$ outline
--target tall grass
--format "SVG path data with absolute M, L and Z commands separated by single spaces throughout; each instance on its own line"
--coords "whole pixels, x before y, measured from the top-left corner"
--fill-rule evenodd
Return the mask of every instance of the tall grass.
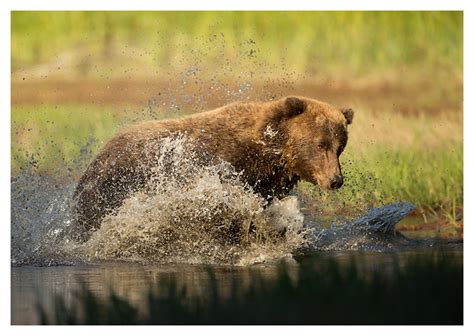
M 85 286 L 74 294 L 74 304 L 67 306 L 63 297 L 56 297 L 52 313 L 39 303 L 38 312 L 42 324 L 437 324 L 463 324 L 463 263 L 446 254 L 434 254 L 427 257 L 412 257 L 405 263 L 396 262 L 391 270 L 376 269 L 371 272 L 363 271 L 353 258 L 349 264 L 338 263 L 333 259 L 317 258 L 316 262 L 310 261 L 302 262 L 296 271 L 282 265 L 276 279 L 263 278 L 257 273 L 253 273 L 248 287 L 234 277 L 228 294 L 222 291 L 212 270 L 209 270 L 210 286 L 207 296 L 196 296 L 185 287 L 180 287 L 175 278 L 158 278 L 156 285 L 150 284 L 142 312 L 135 306 L 112 291 L 105 299 L 100 298 Z
M 112 137 L 113 133 L 120 127 L 121 118 L 110 108 L 100 108 L 81 105 L 82 106 L 36 106 L 16 107 L 12 108 L 12 171 L 14 175 L 20 170 L 32 166 L 40 172 L 50 174 L 60 169 L 63 173 L 67 172 L 66 168 L 79 170 L 83 169 L 88 160 L 95 154 L 105 141 Z
M 248 70 L 250 65 L 261 69 L 268 65 L 282 65 L 288 71 L 341 78 L 363 76 L 389 71 L 414 70 L 423 76 L 444 73 L 459 78 L 462 71 L 463 55 L 463 12 L 362 12 L 358 11 L 316 12 L 132 12 L 34 12 L 14 11 L 12 15 L 12 70 L 23 70 L 29 66 L 46 62 L 68 59 L 78 68 L 78 73 L 83 74 L 89 70 L 91 74 L 126 75 L 123 71 L 139 67 L 147 74 L 151 70 L 158 75 L 171 74 L 191 65 L 199 67 L 224 62 L 233 68 L 234 74 Z M 112 67 L 113 60 L 125 60 L 123 67 Z M 272 68 L 276 76 L 281 76 L 280 68 Z
M 357 150 L 352 151 L 354 158 L 341 160 L 345 177 L 345 186 L 336 192 L 328 192 L 305 182 L 300 183 L 298 189 L 300 193 L 314 202 L 314 207 L 322 212 L 339 212 L 343 209 L 349 213 L 362 210 L 370 206 L 378 206 L 384 203 L 402 200 L 413 203 L 434 213 L 440 210 L 442 214 L 451 219 L 463 205 L 463 147 L 461 142 L 456 145 L 430 149 L 417 148 L 413 149 L 396 148 L 391 150 L 379 148 L 371 152 L 358 155 Z

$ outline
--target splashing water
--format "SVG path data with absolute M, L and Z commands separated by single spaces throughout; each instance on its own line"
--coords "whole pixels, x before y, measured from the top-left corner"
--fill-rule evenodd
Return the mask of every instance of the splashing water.
M 413 204 L 406 202 L 396 202 L 376 208 L 369 209 L 359 217 L 355 219 L 343 222 L 336 222 L 326 229 L 315 230 L 309 239 L 313 248 L 326 251 L 351 250 L 360 250 L 383 251 L 389 250 L 393 248 L 399 249 L 405 246 L 413 247 L 417 242 L 406 238 L 395 230 L 395 225 L 416 208 Z M 319 227 L 316 222 L 311 222 L 307 225 Z
M 73 185 L 55 185 L 53 180 L 29 173 L 22 173 L 12 181 L 12 264 L 37 263 L 43 264 L 77 262 L 95 262 L 103 260 L 122 260 L 146 262 L 176 262 L 226 264 L 244 264 L 289 256 L 294 248 L 304 243 L 303 218 L 296 197 L 290 197 L 266 207 L 266 201 L 239 180 L 239 175 L 226 161 L 207 166 L 199 165 L 192 150 L 183 137 L 165 139 L 157 153 L 161 153 L 152 180 L 145 191 L 138 192 L 127 198 L 117 212 L 104 218 L 100 227 L 85 244 L 79 244 L 68 239 L 68 233 L 74 226 L 73 217 L 69 212 L 73 190 Z M 166 167 L 173 167 L 171 173 Z
M 71 218 L 69 209 L 74 189 L 74 184 L 56 184 L 52 178 L 39 175 L 30 170 L 25 170 L 11 180 L 11 258 L 12 264 L 17 265 L 35 263 L 48 264 L 60 262 L 67 264 L 69 255 L 63 247 L 65 241 L 63 239 L 65 231 L 71 223 Z
M 334 223 L 330 228 L 324 229 L 317 222 L 304 219 L 296 196 L 290 196 L 269 204 L 249 187 L 241 182 L 238 173 L 227 162 L 219 162 L 213 165 L 200 165 L 192 148 L 183 136 L 165 139 L 160 145 L 158 163 L 148 188 L 127 198 L 117 212 L 104 218 L 99 229 L 93 233 L 88 241 L 82 244 L 74 242 L 68 238 L 68 234 L 75 224 L 70 210 L 74 184 L 57 184 L 52 178 L 40 176 L 29 171 L 23 172 L 12 180 L 12 264 L 17 265 L 34 263 L 43 265 L 94 262 L 110 260 L 169 263 L 231 264 L 244 265 L 290 258 L 295 251 L 304 248 L 312 250 L 371 249 L 383 249 L 390 245 L 385 238 L 392 234 L 396 223 L 415 208 L 409 203 L 395 203 L 371 210 L 357 219 L 342 223 Z M 171 172 L 163 167 L 173 167 Z
M 234 264 L 250 262 L 253 258 L 266 260 L 284 255 L 290 255 L 293 249 L 304 242 L 303 217 L 299 209 L 296 199 L 290 198 L 266 208 L 266 202 L 249 187 L 241 182 L 238 173 L 227 162 L 219 162 L 213 165 L 201 165 L 193 147 L 183 136 L 162 139 L 159 150 L 152 151 L 159 154 L 152 178 L 146 191 L 136 193 L 127 199 L 116 214 L 108 216 L 103 220 L 101 226 L 84 245 L 85 254 L 92 258 L 100 259 L 116 259 L 140 261 Z M 273 224 L 274 213 L 279 211 L 288 211 L 292 213 L 284 218 L 279 216 L 280 223 Z
M 294 216 L 290 216 L 283 226 L 288 229 L 284 233 L 272 224 L 270 219 L 272 211 L 278 208 L 277 204 L 265 209 L 266 202 L 239 180 L 239 174 L 227 162 L 219 162 L 213 165 L 201 165 L 193 147 L 184 136 L 164 138 L 158 150 L 146 152 L 159 153 L 156 165 L 151 173 L 153 177 L 147 185 L 146 191 L 137 192 L 124 202 L 117 213 L 107 216 L 102 222 L 100 227 L 83 246 L 86 255 L 95 259 L 114 259 L 142 261 L 236 264 L 244 258 L 249 260 L 249 255 L 290 254 L 294 246 L 303 243 L 302 214 L 297 221 Z M 299 208 L 294 201 L 293 207 L 297 218 Z

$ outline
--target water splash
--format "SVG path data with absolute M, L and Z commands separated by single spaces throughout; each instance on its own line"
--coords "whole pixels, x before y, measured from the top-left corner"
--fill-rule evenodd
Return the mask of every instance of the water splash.
M 91 239 L 84 244 L 76 243 L 67 238 L 74 222 L 70 210 L 75 183 L 55 180 L 26 169 L 12 179 L 12 193 L 11 206 L 12 214 L 11 259 L 13 265 L 32 264 L 43 265 L 94 262 L 105 260 L 124 260 L 146 262 L 175 262 L 247 264 L 277 260 L 291 256 L 295 250 L 308 246 L 310 250 L 370 247 L 371 243 L 363 244 L 372 234 L 378 222 L 381 229 L 395 225 L 403 212 L 397 212 L 402 205 L 377 209 L 352 222 L 335 225 L 327 230 L 310 218 L 304 218 L 295 195 L 269 205 L 239 180 L 239 174 L 224 162 L 204 167 L 195 163 L 182 140 L 176 139 L 163 143 L 161 150 L 151 151 L 162 153 L 163 165 L 172 164 L 174 170 L 163 175 L 158 168 L 147 190 L 130 196 L 115 215 L 104 218 L 101 228 L 92 234 Z M 190 111 L 202 110 L 209 106 L 218 106 L 238 100 L 247 101 L 257 99 L 270 100 L 284 95 L 293 90 L 294 83 L 303 79 L 304 75 L 291 72 L 284 64 L 264 64 L 256 55 L 256 42 L 252 39 L 237 47 L 239 56 L 231 59 L 226 56 L 226 40 L 222 34 L 213 34 L 198 51 L 186 47 L 186 54 L 178 58 L 187 66 L 178 71 L 170 66 L 169 78 L 177 78 L 177 85 L 168 85 L 149 99 L 147 109 L 130 114 L 132 119 L 124 123 L 168 117 Z M 214 47 L 221 51 L 212 70 L 213 76 L 205 82 L 201 78 L 210 70 L 203 67 L 202 60 Z M 80 156 L 77 164 L 64 162 L 79 167 L 91 157 Z M 235 64 L 246 71 L 235 73 Z M 231 83 L 222 79 L 233 78 Z M 254 85 L 257 80 L 264 85 Z M 277 69 L 278 76 L 271 75 Z M 52 159 L 44 156 L 43 161 Z
M 148 184 L 146 190 L 135 193 L 124 202 L 116 214 L 107 216 L 102 222 L 100 227 L 83 246 L 85 255 L 97 260 L 128 260 L 148 262 L 177 262 L 223 264 L 238 264 L 245 260 L 251 261 L 251 255 L 262 259 L 262 254 L 281 255 L 291 254 L 293 249 L 304 241 L 303 218 L 295 198 L 290 198 L 266 208 L 266 201 L 240 180 L 240 173 L 235 171 L 231 165 L 222 161 L 212 164 L 202 165 L 196 152 L 186 137 L 180 135 L 163 139 L 158 150 L 146 152 L 159 154 L 152 172 L 153 177 Z M 275 212 L 291 212 L 285 216 L 276 216 Z M 273 218 L 278 217 L 278 224 Z
M 269 204 L 239 179 L 240 175 L 231 165 L 223 161 L 204 165 L 200 164 L 193 147 L 184 136 L 164 138 L 158 150 L 148 152 L 158 153 L 157 164 L 147 188 L 128 197 L 116 213 L 106 216 L 97 231 L 93 232 L 89 240 L 82 245 L 67 238 L 74 227 L 74 217 L 70 212 L 74 183 L 58 183 L 51 178 L 26 170 L 12 179 L 12 265 L 33 264 L 45 265 L 96 262 L 115 260 L 141 262 L 219 264 L 245 265 L 291 258 L 295 251 L 305 251 L 310 254 L 316 250 L 375 250 L 382 251 L 410 243 L 405 238 L 395 233 L 395 225 L 415 208 L 411 203 L 399 202 L 371 209 L 355 219 L 335 222 L 328 228 L 310 218 L 304 218 L 296 194 Z
M 11 262 L 15 265 L 38 263 L 45 264 L 66 263 L 69 257 L 64 248 L 64 233 L 71 223 L 71 216 L 69 211 L 74 185 L 70 183 L 57 183 L 50 177 L 40 175 L 27 168 L 11 180 L 11 213 L 12 217 L 11 230 Z
M 26 169 L 12 179 L 11 186 L 12 233 L 11 259 L 12 265 L 33 264 L 46 265 L 97 262 L 108 260 L 120 260 L 144 262 L 175 263 L 233 264 L 244 265 L 290 258 L 300 252 L 355 250 L 385 251 L 415 246 L 414 242 L 396 233 L 395 225 L 415 208 L 411 203 L 399 202 L 370 209 L 354 219 L 338 220 L 329 227 L 311 217 L 303 215 L 296 195 L 269 204 L 239 180 L 240 175 L 230 164 L 221 161 L 211 165 L 201 165 L 193 148 L 183 136 L 163 139 L 159 147 L 147 152 L 159 153 L 158 162 L 147 190 L 132 195 L 125 201 L 116 214 L 105 217 L 101 226 L 86 243 L 80 244 L 69 239 L 69 234 L 74 228 L 74 219 L 70 211 L 75 186 L 73 182 L 59 182 L 51 177 L 40 175 L 32 169 Z
M 413 247 L 416 242 L 406 238 L 395 230 L 396 224 L 416 208 L 413 204 L 406 202 L 397 202 L 369 209 L 359 217 L 346 221 L 333 223 L 329 228 L 323 229 L 315 230 L 310 238 L 313 249 L 327 251 L 350 250 L 386 251 L 392 249 L 399 249 L 405 246 Z M 321 227 L 317 222 L 309 222 L 308 225 L 316 228 Z
M 146 190 L 138 192 L 127 198 L 117 212 L 104 218 L 99 229 L 93 233 L 86 243 L 80 244 L 68 239 L 68 232 L 74 228 L 74 219 L 70 212 L 72 185 L 60 187 L 50 178 L 43 178 L 33 174 L 23 174 L 12 181 L 12 208 L 14 214 L 12 224 L 12 264 L 36 263 L 43 264 L 78 262 L 97 262 L 105 260 L 120 260 L 146 262 L 173 262 L 227 264 L 247 264 L 289 257 L 295 248 L 305 243 L 305 230 L 303 226 L 303 217 L 296 197 L 289 197 L 268 206 L 265 200 L 239 179 L 240 175 L 227 162 L 218 162 L 212 165 L 201 165 L 185 136 L 164 139 L 155 153 L 160 153 L 153 176 Z

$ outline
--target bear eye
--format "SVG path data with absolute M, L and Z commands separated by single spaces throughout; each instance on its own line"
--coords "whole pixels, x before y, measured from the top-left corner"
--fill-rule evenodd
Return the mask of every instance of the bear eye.
M 325 150 L 325 146 L 322 144 L 318 144 L 317 146 L 318 150 Z

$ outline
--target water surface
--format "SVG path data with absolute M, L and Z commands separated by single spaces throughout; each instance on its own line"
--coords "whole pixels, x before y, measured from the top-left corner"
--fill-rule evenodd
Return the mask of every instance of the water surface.
M 186 287 L 188 295 L 205 298 L 209 296 L 211 283 L 209 269 L 213 270 L 220 292 L 224 294 L 230 290 L 232 282 L 237 280 L 240 284 L 247 285 L 255 278 L 251 276 L 256 272 L 265 279 L 271 280 L 276 278 L 278 273 L 278 264 L 259 264 L 245 267 L 233 266 L 170 264 L 166 265 L 154 264 L 143 265 L 137 263 L 109 262 L 92 265 L 61 266 L 47 267 L 30 266 L 12 267 L 11 309 L 12 315 L 12 324 L 35 324 L 39 322 L 36 305 L 40 304 L 48 311 L 52 311 L 55 297 L 60 296 L 65 298 L 66 304 L 72 304 L 76 293 L 84 284 L 94 293 L 104 297 L 112 289 L 123 298 L 127 298 L 131 303 L 139 309 L 145 307 L 147 294 L 151 284 L 155 284 L 159 280 L 172 278 L 176 279 L 178 284 Z M 404 252 L 352 252 L 345 251 L 323 253 L 323 257 L 333 258 L 341 263 L 349 263 L 352 259 L 363 273 L 368 275 L 374 271 L 381 271 L 389 277 L 394 267 L 403 263 L 413 256 L 425 257 L 429 258 L 433 257 L 429 248 L 416 251 Z M 462 245 L 458 245 L 447 254 L 456 262 L 463 262 Z M 320 256 L 306 257 L 305 262 L 310 262 L 316 265 L 326 260 Z M 295 262 L 287 262 L 288 269 L 296 272 L 299 264 Z

